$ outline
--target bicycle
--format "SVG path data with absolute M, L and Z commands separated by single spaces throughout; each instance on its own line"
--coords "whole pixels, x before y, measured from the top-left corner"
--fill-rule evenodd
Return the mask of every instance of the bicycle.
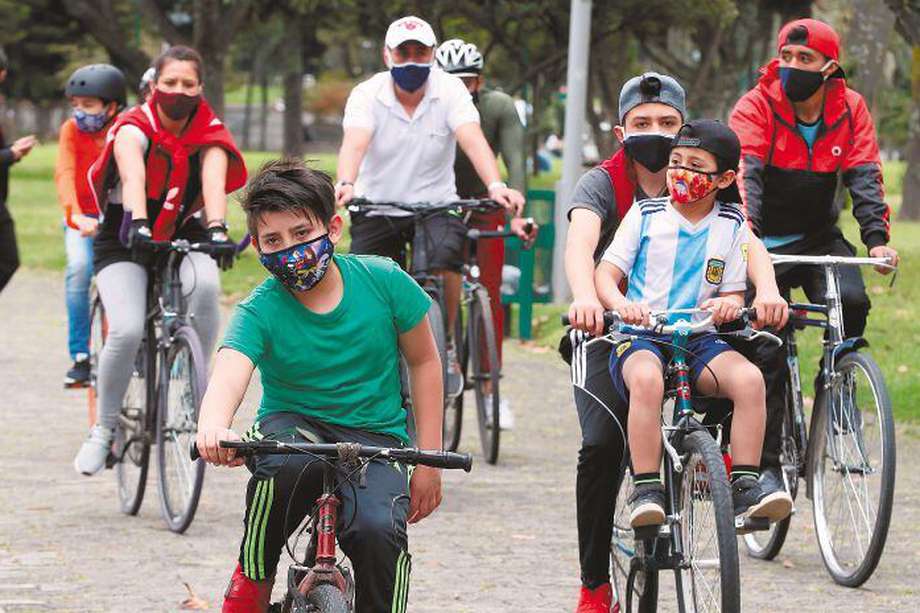
M 191 243 L 186 240 L 151 241 L 147 246 L 156 259 L 156 265 L 148 268 L 147 310 L 144 335 L 134 362 L 134 369 L 118 416 L 112 451 L 105 466 L 116 471 L 120 508 L 127 515 L 137 515 L 145 494 L 151 446 L 156 444 L 161 513 L 169 529 L 176 533 L 183 533 L 193 521 L 202 487 L 205 465 L 200 461 L 190 469 L 184 458 L 185 450 L 196 435 L 198 410 L 206 385 L 207 364 L 198 334 L 191 324 L 179 274 L 182 258 L 188 253 L 222 254 L 237 246 L 215 246 L 208 243 Z M 92 337 L 104 343 L 105 319 L 101 301 L 97 297 L 92 315 L 103 333 Z
M 687 344 L 690 335 L 711 326 L 711 314 L 696 323 L 681 319 L 669 325 L 669 317 L 683 317 L 708 311 L 692 309 L 653 313 L 651 327 L 629 326 L 624 333 L 618 330 L 621 320 L 615 312 L 604 313 L 605 335 L 584 342 L 608 342 L 616 347 L 640 338 L 633 330 L 643 330 L 671 337 L 672 359 L 666 371 L 666 390 L 662 411 L 673 400 L 671 422 L 663 422 L 662 429 L 666 520 L 662 525 L 633 529 L 629 523 L 628 499 L 633 480 L 626 474 L 621 480 L 616 506 L 611 548 L 612 578 L 616 601 L 622 611 L 654 612 L 657 608 L 660 570 L 673 570 L 679 611 L 714 609 L 724 611 L 740 611 L 740 581 L 736 529 L 749 530 L 764 529 L 764 521 L 748 519 L 737 525 L 734 515 L 732 495 L 721 444 L 721 426 L 715 426 L 716 435 L 694 418 L 689 371 L 686 360 Z M 745 325 L 744 330 L 718 334 L 749 339 L 763 337 L 782 342 L 766 331 L 754 331 L 749 325 L 755 314 L 754 309 L 741 309 L 741 318 Z M 568 317 L 563 315 L 563 325 L 569 325 Z
M 221 441 L 221 447 L 236 449 L 237 455 L 244 457 L 266 454 L 303 454 L 312 456 L 323 463 L 323 491 L 316 501 L 314 510 L 298 534 L 309 531 L 310 537 L 303 559 L 298 559 L 289 547 L 288 552 L 294 562 L 288 569 L 286 594 L 282 602 L 272 604 L 269 611 L 275 613 L 347 613 L 353 610 L 354 582 L 350 570 L 343 564 L 337 562 L 336 534 L 340 501 L 336 495 L 337 491 L 354 477 L 363 478 L 364 468 L 373 460 L 396 461 L 408 466 L 420 464 L 444 469 L 461 469 L 469 473 L 472 468 L 471 455 L 439 451 L 429 451 L 410 448 L 385 448 L 361 445 L 356 443 L 289 443 L 275 440 L 247 441 Z M 189 449 L 192 461 L 201 462 L 194 441 Z
M 812 500 L 815 529 L 823 562 L 834 581 L 848 587 L 859 587 L 872 575 L 880 559 L 887 536 L 894 495 L 896 451 L 891 403 L 881 370 L 865 349 L 869 344 L 864 338 L 844 338 L 838 267 L 869 265 L 894 267 L 884 258 L 773 255 L 773 264 L 818 265 L 824 268 L 827 289 L 824 304 L 790 303 L 791 318 L 785 334 L 788 372 L 780 458 L 783 477 L 793 500 L 797 496 L 799 478 L 806 481 L 806 496 Z M 795 331 L 815 327 L 825 330 L 821 368 L 816 384 L 816 396 L 809 428 L 806 424 Z M 745 535 L 744 542 L 751 556 L 762 559 L 773 559 L 783 547 L 791 521 L 791 516 L 762 533 Z M 878 484 L 870 487 L 873 477 L 878 477 Z
M 428 253 L 431 242 L 424 225 L 426 220 L 432 217 L 448 213 L 459 215 L 473 211 L 489 211 L 501 206 L 493 201 L 475 199 L 451 201 L 436 203 L 409 203 L 372 201 L 362 198 L 354 198 L 347 206 L 350 213 L 391 212 L 395 209 L 409 214 L 414 222 L 411 259 L 409 273 L 431 298 L 432 302 L 428 315 L 430 324 L 441 361 L 443 378 L 446 391 L 448 358 L 448 333 L 444 284 L 440 276 L 431 274 Z M 453 433 L 447 429 L 454 421 L 451 395 L 445 392 L 444 407 L 444 441 L 453 440 Z M 408 405 L 411 401 L 408 392 L 408 371 L 405 363 L 401 361 L 401 374 L 404 402 Z M 414 438 L 414 429 L 409 410 L 410 426 L 410 437 Z
M 464 266 L 463 293 L 461 299 L 461 306 L 456 319 L 454 338 L 463 340 L 457 344 L 461 348 L 460 362 L 464 383 L 464 390 L 474 389 L 481 445 L 486 461 L 490 464 L 497 463 L 499 448 L 499 420 L 501 371 L 496 334 L 492 317 L 491 304 L 492 298 L 481 282 L 477 253 L 479 239 L 502 239 L 516 236 L 513 231 L 504 230 L 490 231 L 471 229 L 467 232 L 470 248 L 468 261 Z M 461 435 L 464 396 L 461 392 L 445 407 L 444 426 L 444 448 L 453 452 L 458 448 Z M 533 220 L 523 230 L 528 233 L 532 230 Z M 466 313 L 466 326 L 463 320 L 464 306 Z M 479 351 L 470 351 L 471 347 L 479 347 Z M 470 367 L 473 373 L 468 376 Z

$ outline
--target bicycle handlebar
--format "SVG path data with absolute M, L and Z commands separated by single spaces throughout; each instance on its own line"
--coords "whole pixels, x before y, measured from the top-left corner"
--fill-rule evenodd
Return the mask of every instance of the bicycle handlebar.
M 770 254 L 771 261 L 775 264 L 795 264 L 818 265 L 826 266 L 831 265 L 840 265 L 861 266 L 865 265 L 880 266 L 888 268 L 892 270 L 896 270 L 897 266 L 891 264 L 891 258 L 885 257 L 854 257 L 825 255 L 821 256 L 795 255 Z
M 493 231 L 489 230 L 481 230 L 473 228 L 467 231 L 467 237 L 471 240 L 475 241 L 480 239 L 501 238 L 505 238 L 517 236 L 512 230 L 497 230 Z M 523 229 L 526 234 L 530 234 L 532 232 L 535 225 L 533 218 L 528 218 Z
M 423 450 L 412 448 L 390 448 L 360 445 L 356 443 L 289 443 L 273 440 L 263 440 L 250 442 L 238 441 L 220 441 L 221 448 L 237 449 L 237 456 L 308 454 L 330 458 L 340 458 L 344 456 L 356 456 L 364 458 L 383 458 L 397 461 L 409 465 L 422 465 L 447 469 L 460 469 L 470 473 L 472 466 L 472 455 L 441 451 Z M 191 443 L 190 456 L 193 462 L 200 457 L 196 443 Z
M 213 244 L 209 242 L 197 242 L 193 243 L 185 239 L 177 239 L 168 241 L 146 241 L 139 243 L 140 246 L 151 251 L 175 251 L 187 253 L 190 252 L 199 252 L 209 254 L 213 254 L 238 253 L 239 244 L 231 242 L 224 244 Z
M 416 202 L 412 203 L 389 201 L 373 201 L 363 198 L 354 198 L 345 206 L 349 211 L 355 213 L 376 210 L 397 209 L 411 213 L 418 216 L 450 211 L 456 211 L 461 212 L 471 210 L 480 210 L 484 211 L 501 209 L 502 205 L 492 199 L 460 199 L 452 201 L 436 202 Z

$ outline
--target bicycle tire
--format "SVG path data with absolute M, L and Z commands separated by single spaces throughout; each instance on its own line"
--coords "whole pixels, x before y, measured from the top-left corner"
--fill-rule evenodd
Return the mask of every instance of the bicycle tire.
M 474 294 L 470 303 L 469 322 L 469 347 L 471 367 L 471 377 L 476 399 L 480 438 L 485 459 L 490 464 L 496 464 L 499 454 L 500 432 L 500 392 L 499 385 L 500 373 L 496 340 L 488 293 L 480 287 Z M 484 352 L 489 362 L 488 373 L 483 367 L 482 362 Z M 486 393 L 486 382 L 491 383 L 490 394 Z M 491 408 L 486 407 L 490 397 Z
M 102 301 L 94 287 L 91 303 L 89 346 L 90 374 L 89 385 L 87 390 L 88 418 L 90 426 L 95 425 L 97 416 L 97 399 L 96 385 L 98 373 L 98 359 L 108 333 L 108 325 Z
M 119 503 L 122 513 L 133 516 L 139 512 L 144 498 L 149 468 L 151 425 L 150 413 L 155 405 L 155 354 L 151 349 L 154 338 L 149 329 L 135 357 L 135 367 L 123 400 L 114 434 L 114 455 L 121 459 L 115 465 Z
M 309 604 L 313 606 L 315 613 L 349 613 L 351 608 L 343 593 L 335 586 L 328 584 L 320 584 L 313 589 L 306 595 L 306 599 Z
M 202 458 L 190 463 L 186 452 L 195 439 L 198 415 L 206 384 L 206 364 L 198 335 L 191 326 L 181 326 L 174 335 L 161 367 L 157 424 L 157 445 L 158 477 L 162 515 L 170 530 L 181 535 L 189 526 L 195 515 L 203 483 L 205 464 Z M 187 377 L 177 391 L 173 379 L 173 374 L 180 366 L 178 359 L 182 354 L 187 355 L 188 364 Z M 185 490 L 173 491 L 169 479 L 172 472 L 185 478 Z M 184 406 L 177 412 L 171 401 L 170 391 L 179 393 Z
M 445 450 L 453 452 L 457 450 L 461 438 L 464 400 L 464 395 L 463 391 L 452 399 L 448 399 L 445 403 L 443 430 L 443 446 Z M 464 336 L 463 310 L 462 306 L 458 310 L 455 322 L 453 337 L 461 372 L 464 382 L 464 391 L 468 388 L 467 382 L 468 362 L 467 340 Z
M 791 497 L 795 500 L 797 496 L 798 484 L 798 456 L 804 453 L 804 449 L 798 449 L 797 439 L 794 420 L 792 414 L 792 397 L 791 383 L 787 378 L 786 385 L 786 402 L 782 425 L 780 462 L 781 468 L 787 479 Z M 775 558 L 783 547 L 791 522 L 792 514 L 782 520 L 771 524 L 768 530 L 751 532 L 744 535 L 743 540 L 748 553 L 751 557 L 764 560 L 771 560 Z
M 834 581 L 848 587 L 858 587 L 868 580 L 878 565 L 887 537 L 894 497 L 896 454 L 892 409 L 883 374 L 874 359 L 866 353 L 853 350 L 836 360 L 832 387 L 819 395 L 812 432 L 809 473 L 816 534 L 824 564 Z M 874 505 L 876 511 L 871 533 L 864 542 L 850 534 L 839 538 L 831 533 L 835 517 L 827 499 L 834 493 L 827 488 L 833 485 L 833 474 L 826 485 L 824 478 L 828 473 L 828 460 L 832 463 L 832 472 L 839 474 L 843 490 L 849 485 L 853 493 L 864 492 L 868 500 L 870 488 L 866 485 L 868 476 L 879 475 L 878 500 Z M 877 429 L 880 439 L 879 452 L 882 470 L 872 464 L 874 458 L 867 444 L 867 432 Z M 862 552 L 853 562 L 842 559 L 843 547 L 854 542 Z M 847 502 L 847 509 L 855 526 L 867 523 L 871 519 L 866 512 L 857 523 L 853 514 L 853 505 Z M 856 376 L 861 373 L 866 379 L 869 394 L 856 384 Z M 862 412 L 863 400 L 871 401 L 875 412 Z M 852 411 L 854 397 L 856 410 Z
M 632 563 L 627 577 L 626 586 L 625 608 L 620 609 L 629 613 L 656 613 L 657 609 L 660 576 L 659 571 L 643 569 L 636 563 Z M 653 545 L 651 542 L 645 542 L 641 544 L 646 548 L 646 555 L 652 556 Z
M 688 601 L 694 605 L 689 610 L 715 608 L 726 613 L 741 611 L 740 571 L 733 509 L 732 494 L 721 451 L 713 438 L 706 431 L 694 431 L 683 438 L 681 452 L 689 455 L 682 474 L 675 475 L 681 482 L 678 505 L 680 509 L 679 527 L 684 559 L 690 565 L 686 571 L 676 570 L 675 575 L 679 602 Z M 712 567 L 711 559 L 695 557 L 692 545 L 696 539 L 694 527 L 704 524 L 694 519 L 699 516 L 693 501 L 699 501 L 701 507 L 707 500 L 711 501 L 712 520 L 716 532 L 719 602 L 699 607 L 697 584 L 704 582 L 703 567 Z M 716 582 L 712 580 L 706 593 L 714 595 Z M 699 539 L 705 543 L 712 543 L 711 539 Z M 702 514 L 709 515 L 704 506 Z

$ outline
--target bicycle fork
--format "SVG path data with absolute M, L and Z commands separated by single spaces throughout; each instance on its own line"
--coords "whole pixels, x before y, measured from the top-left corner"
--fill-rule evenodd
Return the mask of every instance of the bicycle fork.
M 324 484 L 323 493 L 317 500 L 317 519 L 313 529 L 315 542 L 315 561 L 299 584 L 297 588 L 301 594 L 306 595 L 317 586 L 321 584 L 331 584 L 338 588 L 343 594 L 347 593 L 348 583 L 342 572 L 336 565 L 336 531 L 338 507 L 341 503 L 334 493 L 335 489 L 335 470 L 326 466 L 324 473 Z

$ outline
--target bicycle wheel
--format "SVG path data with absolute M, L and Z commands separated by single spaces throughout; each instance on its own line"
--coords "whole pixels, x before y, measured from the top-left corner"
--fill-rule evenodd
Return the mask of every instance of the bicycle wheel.
M 90 383 L 87 394 L 88 406 L 88 415 L 90 426 L 96 424 L 97 408 L 96 384 L 98 369 L 98 359 L 108 333 L 108 325 L 103 304 L 95 290 L 91 303 L 90 336 Z
M 317 613 L 349 613 L 351 608 L 344 595 L 337 587 L 329 584 L 320 584 L 310 591 L 306 596 L 306 600 L 312 607 L 309 611 Z
M 630 583 L 630 574 L 638 548 L 643 546 L 642 542 L 637 543 L 629 521 L 629 507 L 628 500 L 634 489 L 631 475 L 626 468 L 629 462 L 624 462 L 624 473 L 621 478 L 615 505 L 611 547 L 611 580 L 614 591 L 614 600 L 619 606 L 619 611 L 654 611 L 657 607 L 657 597 L 658 573 L 645 571 L 637 567 Z M 645 552 L 650 555 L 650 551 Z
M 488 293 L 483 289 L 478 289 L 474 294 L 469 307 L 469 349 L 471 368 L 471 377 L 476 399 L 480 436 L 484 456 L 488 463 L 495 464 L 498 459 L 500 431 L 499 413 L 500 407 L 499 380 L 500 376 L 497 347 Z M 485 358 L 488 362 L 488 367 L 483 363 Z
M 118 461 L 115 465 L 119 502 L 122 512 L 129 515 L 137 515 L 144 497 L 149 466 L 150 444 L 149 420 L 148 416 L 154 405 L 155 365 L 154 353 L 150 350 L 152 337 L 149 333 L 142 342 L 135 359 L 134 367 L 128 387 L 123 400 L 114 434 L 113 454 Z
M 682 451 L 689 456 L 682 474 L 677 474 L 681 479 L 678 505 L 680 509 L 679 529 L 686 569 L 675 571 L 679 602 L 683 604 L 680 610 L 733 612 L 741 610 L 740 597 L 740 575 L 736 534 L 734 525 L 732 496 L 723 458 L 718 446 L 706 431 L 694 431 L 684 438 Z
M 782 425 L 780 464 L 790 494 L 794 501 L 797 497 L 799 466 L 803 450 L 799 450 L 797 442 L 796 429 L 792 414 L 792 397 L 789 380 L 787 381 L 786 408 Z M 782 520 L 771 524 L 769 529 L 764 531 L 756 531 L 745 534 L 743 540 L 750 556 L 758 559 L 771 560 L 776 557 L 784 544 L 792 518 L 791 514 Z
M 445 450 L 454 452 L 458 448 L 461 434 L 464 396 L 463 391 L 452 399 L 446 399 L 444 413 L 443 436 L 443 445 Z M 464 392 L 467 387 L 468 357 L 467 340 L 464 338 L 463 311 L 462 307 L 458 310 L 455 322 L 453 339 L 464 382 Z
M 877 364 L 868 354 L 851 351 L 836 361 L 832 385 L 820 395 L 812 438 L 810 476 L 812 487 L 815 528 L 823 561 L 835 582 L 850 587 L 856 587 L 864 583 L 874 572 L 884 548 L 890 521 L 894 493 L 896 452 L 891 404 L 883 376 Z
M 183 533 L 193 520 L 201 491 L 205 467 L 204 460 L 189 462 L 188 451 L 196 436 L 198 412 L 206 384 L 206 364 L 197 333 L 189 326 L 182 326 L 177 331 L 167 352 L 161 368 L 160 388 L 157 425 L 157 449 L 160 497 L 162 514 L 170 530 L 177 533 Z

